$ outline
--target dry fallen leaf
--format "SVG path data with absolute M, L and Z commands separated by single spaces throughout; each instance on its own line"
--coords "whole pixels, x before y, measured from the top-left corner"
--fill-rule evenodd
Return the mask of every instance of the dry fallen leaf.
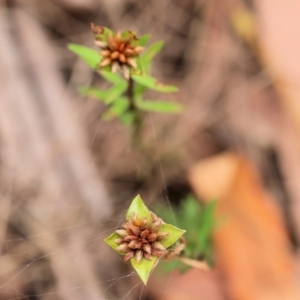
M 256 170 L 246 158 L 234 153 L 226 153 L 197 163 L 190 172 L 190 181 L 195 191 L 200 198 L 207 200 L 217 196 L 218 202 L 216 217 L 220 222 L 216 229 L 214 238 L 217 255 L 217 264 L 223 273 L 225 281 L 225 286 L 231 299 L 246 300 L 279 300 L 300 299 L 300 295 L 295 283 L 295 277 L 294 270 L 295 262 L 290 249 L 290 245 L 280 211 L 271 195 L 263 188 Z
M 172 273 L 166 278 L 162 278 L 158 275 L 151 277 L 153 278 L 152 282 L 150 279 L 150 288 L 151 292 L 155 295 L 156 299 L 171 300 L 225 300 L 225 296 L 223 296 L 222 291 L 220 286 L 217 272 L 213 271 L 201 271 L 197 269 L 193 269 L 184 274 L 181 274 L 176 271 Z

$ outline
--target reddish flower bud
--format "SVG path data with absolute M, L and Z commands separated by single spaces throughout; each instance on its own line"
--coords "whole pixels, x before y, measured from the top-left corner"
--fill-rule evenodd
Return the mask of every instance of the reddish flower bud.
M 115 239 L 115 241 L 114 239 L 115 243 L 120 244 L 124 242 L 124 239 L 122 238 L 118 239 Z
M 127 63 L 135 69 L 137 68 L 137 63 L 135 59 L 133 58 L 127 58 Z
M 129 224 L 128 229 L 130 231 L 134 234 L 133 235 L 139 236 L 140 232 L 141 234 L 141 229 L 138 227 L 132 224 Z
M 128 248 L 128 244 L 126 243 L 122 243 L 124 244 L 119 245 L 117 248 L 118 251 L 123 252 L 127 252 Z
M 138 245 L 138 242 L 135 240 L 131 241 L 128 245 L 128 248 L 132 249 L 136 249 Z
M 157 234 L 155 233 L 151 233 L 147 238 L 148 241 L 150 242 L 154 242 L 156 240 L 157 236 Z
M 144 229 L 148 227 L 148 219 L 145 217 L 142 224 L 141 228 Z
M 157 240 L 159 241 L 167 237 L 169 234 L 168 232 L 161 232 L 157 234 Z
M 111 59 L 109 58 L 104 59 L 102 62 L 101 62 L 99 66 L 102 67 L 103 67 L 107 66 L 111 64 Z
M 147 253 L 151 254 L 151 246 L 148 244 L 144 244 L 143 246 L 143 250 Z
M 125 43 L 121 43 L 119 46 L 119 48 L 118 48 L 120 52 L 124 52 L 123 51 L 125 47 Z
M 126 48 L 124 52 L 125 55 L 128 56 L 133 56 L 135 54 L 133 50 L 129 48 Z
M 139 53 L 144 50 L 144 47 L 140 46 L 136 46 L 134 49 L 134 52 L 138 54 Z
M 153 249 L 161 251 L 166 251 L 165 247 L 160 243 L 158 242 L 154 242 L 152 245 Z
M 140 235 L 142 238 L 147 238 L 148 237 L 150 233 L 148 229 L 146 229 L 142 231 Z
M 108 46 L 111 51 L 116 51 L 118 49 L 118 45 L 117 44 L 112 36 L 109 36 L 108 39 Z
M 122 65 L 122 71 L 125 78 L 128 79 L 130 78 L 130 74 L 128 66 L 127 67 L 124 63 L 124 65 Z
M 121 53 L 119 57 L 120 62 L 125 63 L 126 63 L 126 59 L 125 55 Z
M 168 251 L 160 251 L 153 249 L 152 250 L 152 255 L 157 256 L 159 258 L 163 257 L 167 252 Z
M 157 233 L 160 228 L 160 227 L 162 223 L 162 221 L 159 217 L 158 220 L 153 223 L 151 227 L 151 229 L 152 231 Z
M 100 55 L 102 55 L 104 57 L 109 57 L 111 54 L 112 53 L 108 50 L 102 50 L 104 51 L 100 51 Z
M 138 263 L 142 258 L 143 256 L 143 251 L 141 250 L 137 250 L 135 254 L 135 256 Z
M 112 67 L 111 71 L 114 73 L 116 73 L 118 71 L 119 65 L 117 61 L 115 61 L 112 63 Z
M 129 235 L 125 237 L 124 236 L 124 241 L 127 242 L 129 242 L 133 240 L 138 240 L 138 237 L 134 235 Z
M 96 45 L 103 49 L 105 49 L 107 47 L 107 43 L 103 41 L 97 40 L 94 41 L 95 45 Z
M 118 51 L 114 51 L 113 54 L 112 52 L 110 56 L 112 60 L 117 59 L 119 57 L 120 53 Z
M 125 237 L 129 235 L 128 231 L 126 230 L 121 230 L 123 229 L 119 230 L 116 230 L 116 233 L 123 237 Z
M 130 251 L 125 255 L 124 260 L 125 261 L 126 261 L 130 259 L 134 256 L 135 252 L 134 251 Z
M 144 253 L 144 257 L 148 260 L 152 260 L 152 258 L 151 254 L 147 253 Z

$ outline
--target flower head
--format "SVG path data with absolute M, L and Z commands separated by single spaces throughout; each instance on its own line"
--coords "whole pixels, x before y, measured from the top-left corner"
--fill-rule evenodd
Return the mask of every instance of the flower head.
M 151 271 L 155 266 L 159 259 L 169 253 L 168 248 L 174 244 L 182 235 L 185 231 L 166 223 L 147 208 L 138 194 L 132 202 L 128 210 L 126 217 L 126 221 L 122 226 L 122 228 L 117 230 L 107 238 L 105 240 L 106 243 L 123 256 L 125 261 L 130 260 L 132 265 L 145 284 L 146 284 Z
M 95 39 L 95 44 L 101 48 L 100 54 L 102 58 L 100 62 L 99 67 L 101 69 L 108 66 L 110 67 L 112 72 L 116 72 L 120 68 L 123 73 L 125 78 L 129 79 L 130 68 L 137 69 L 137 64 L 136 59 L 144 48 L 138 45 L 138 39 L 134 33 L 130 31 L 113 33 L 106 28 L 98 26 L 92 23 L 91 27 L 94 33 Z
M 162 220 L 152 213 L 151 215 L 152 219 L 152 224 L 149 224 L 148 219 L 144 217 L 144 220 L 139 219 L 136 214 L 135 214 L 133 219 L 130 219 L 125 223 L 121 226 L 126 230 L 119 230 L 115 231 L 122 237 L 115 240 L 115 242 L 119 245 L 116 249 L 125 254 L 124 258 L 125 262 L 135 256 L 138 263 L 143 257 L 151 261 L 153 256 L 160 258 L 164 256 L 168 252 L 165 247 L 159 242 L 170 234 L 167 232 L 159 232 L 160 228 L 162 224 Z

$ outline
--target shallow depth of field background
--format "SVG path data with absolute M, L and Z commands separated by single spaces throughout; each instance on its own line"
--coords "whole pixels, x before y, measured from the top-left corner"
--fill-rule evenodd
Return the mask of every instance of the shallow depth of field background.
M 0 0 L 0 300 L 24 299 L 37 300 L 155 299 L 168 300 L 285 300 L 300 299 L 299 282 L 300 198 L 300 22 L 300 3 L 296 0 L 148 0 Z M 105 109 L 103 103 L 79 96 L 78 87 L 93 85 L 106 88 L 106 83 L 92 70 L 67 49 L 67 43 L 78 43 L 94 48 L 93 35 L 89 26 L 91 22 L 117 30 L 133 30 L 139 35 L 151 33 L 151 42 L 164 40 L 165 46 L 154 62 L 153 74 L 164 83 L 177 85 L 181 91 L 163 98 L 182 103 L 187 109 L 180 115 L 145 114 L 144 139 L 148 149 L 145 154 L 131 146 L 129 130 L 116 120 L 107 122 L 102 119 Z M 203 204 L 216 196 L 218 201 L 216 212 L 217 225 L 214 234 L 214 267 L 209 271 L 194 269 L 182 275 L 177 272 L 166 274 L 156 271 L 145 289 L 126 262 L 104 244 L 102 240 L 118 227 L 131 200 L 139 193 L 151 209 L 157 204 L 178 205 L 185 196 L 194 192 Z

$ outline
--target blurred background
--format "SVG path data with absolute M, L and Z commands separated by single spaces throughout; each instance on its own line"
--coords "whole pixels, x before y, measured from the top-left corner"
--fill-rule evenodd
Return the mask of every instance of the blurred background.
M 299 299 L 300 177 L 300 59 L 300 2 L 296 0 L 148 0 L 0 0 L 0 286 L 0 299 L 63 299 L 82 300 L 106 299 L 183 300 L 187 299 L 232 300 L 279 300 Z M 90 22 L 116 30 L 133 30 L 140 36 L 148 33 L 152 36 L 150 44 L 163 39 L 165 46 L 154 62 L 153 74 L 164 83 L 177 85 L 181 91 L 164 98 L 182 103 L 187 108 L 179 115 L 146 114 L 143 135 L 148 147 L 146 153 L 132 147 L 129 129 L 116 120 L 107 122 L 102 118 L 106 109 L 103 103 L 79 95 L 78 87 L 93 85 L 106 87 L 106 83 L 67 48 L 67 43 L 77 43 L 94 48 Z M 190 227 L 189 216 L 175 213 L 184 207 L 181 202 L 192 194 L 202 206 L 209 205 L 211 198 L 216 200 L 213 231 L 208 231 L 213 244 L 206 247 L 193 264 L 193 268 L 183 274 L 176 270 L 168 273 L 156 269 L 145 289 L 129 265 L 103 243 L 103 238 L 119 227 L 130 202 L 139 192 L 151 210 L 165 203 L 176 224 L 184 221 Z M 209 258 L 210 270 L 203 269 L 201 262 Z M 196 236 L 202 232 L 195 227 Z

